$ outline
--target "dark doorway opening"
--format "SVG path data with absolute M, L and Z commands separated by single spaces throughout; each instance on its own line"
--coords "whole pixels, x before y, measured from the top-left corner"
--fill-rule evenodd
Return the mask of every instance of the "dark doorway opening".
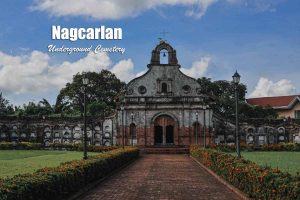
M 155 144 L 159 144 L 159 145 L 163 143 L 163 127 L 158 125 L 159 126 L 155 126 L 155 137 L 154 135 L 155 142 L 154 140 Z
M 174 127 L 172 125 L 168 125 L 167 127 L 166 125 L 166 143 L 169 144 L 173 144 L 174 143 L 174 139 L 173 134 L 174 136 L 173 131 Z

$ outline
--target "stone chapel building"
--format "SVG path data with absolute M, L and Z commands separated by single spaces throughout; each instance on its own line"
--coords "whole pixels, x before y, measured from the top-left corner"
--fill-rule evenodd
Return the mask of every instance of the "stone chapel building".
M 87 127 L 87 136 L 88 144 L 109 146 L 114 145 L 129 145 L 133 144 L 142 147 L 183 147 L 193 144 L 204 144 L 204 137 L 206 144 L 212 143 L 234 144 L 235 138 L 235 128 L 233 124 L 226 122 L 225 126 L 219 124 L 224 121 L 221 116 L 213 116 L 212 110 L 203 102 L 209 102 L 208 97 L 201 93 L 200 86 L 196 79 L 188 76 L 181 72 L 176 55 L 176 50 L 163 40 L 153 49 L 150 63 L 148 66 L 148 71 L 143 75 L 130 81 L 127 85 L 126 91 L 117 97 L 117 109 L 113 115 L 104 119 L 89 117 Z M 0 116 L 0 142 L 6 141 L 17 142 L 38 142 L 47 145 L 51 143 L 69 144 L 72 143 L 82 143 L 83 139 L 84 125 L 82 117 L 73 118 L 67 117 L 56 118 L 48 117 L 35 117 L 19 118 L 15 116 Z M 256 144 L 258 145 L 291 142 L 300 143 L 300 125 L 294 120 L 277 119 L 282 122 L 272 124 L 268 122 L 261 121 L 258 123 L 251 124 L 243 123 L 240 128 L 241 141 L 250 144 Z M 168 58 L 166 65 L 161 58 Z
M 140 146 L 185 146 L 196 143 L 203 144 L 204 132 L 205 131 L 206 144 L 210 143 L 211 139 L 212 115 L 212 111 L 204 102 L 205 95 L 201 94 L 200 85 L 197 80 L 184 74 L 180 69 L 180 65 L 177 60 L 176 51 L 171 45 L 162 40 L 155 48 L 152 52 L 150 64 L 148 64 L 148 70 L 145 74 L 130 81 L 127 85 L 126 91 L 118 99 L 116 126 L 117 127 L 116 142 L 119 145 L 127 145 L 134 144 Z M 161 64 L 161 56 L 168 56 L 168 64 Z

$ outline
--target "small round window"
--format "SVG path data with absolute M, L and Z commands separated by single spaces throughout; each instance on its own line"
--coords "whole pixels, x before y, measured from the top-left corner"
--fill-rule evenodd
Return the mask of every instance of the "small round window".
M 144 94 L 148 91 L 147 90 L 145 86 L 140 86 L 138 89 L 138 90 L 140 94 Z
M 184 92 L 185 93 L 189 93 L 191 91 L 191 87 L 188 85 L 184 85 L 182 88 Z

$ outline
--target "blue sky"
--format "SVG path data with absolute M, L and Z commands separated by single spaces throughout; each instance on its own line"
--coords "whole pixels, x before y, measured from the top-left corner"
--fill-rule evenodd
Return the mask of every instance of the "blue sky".
M 144 72 L 147 68 L 152 50 L 158 42 L 158 38 L 163 30 L 167 31 L 166 39 L 177 51 L 178 60 L 182 67 L 182 71 L 196 78 L 206 76 L 216 80 L 224 79 L 229 81 L 236 68 L 242 77 L 241 81 L 248 86 L 248 97 L 269 96 L 299 94 L 300 82 L 298 78 L 300 71 L 300 2 L 296 0 L 172 0 L 149 1 L 132 0 L 122 1 L 118 0 L 70 1 L 48 0 L 23 1 L 11 0 L 2 0 L 0 8 L 0 89 L 11 102 L 18 105 L 32 101 L 38 102 L 44 97 L 54 104 L 58 91 L 69 81 L 76 72 L 87 71 L 98 71 L 104 68 L 111 70 L 122 80 L 127 81 Z M 51 40 L 51 25 L 59 25 L 63 27 L 98 27 L 102 25 L 109 27 L 121 27 L 123 31 L 123 40 L 106 41 L 102 40 L 92 41 L 87 40 L 72 42 L 67 41 Z M 95 54 L 74 53 L 70 55 L 59 53 L 47 53 L 47 47 L 50 43 L 58 46 L 81 47 L 100 44 L 105 47 L 116 46 L 127 48 L 125 53 Z

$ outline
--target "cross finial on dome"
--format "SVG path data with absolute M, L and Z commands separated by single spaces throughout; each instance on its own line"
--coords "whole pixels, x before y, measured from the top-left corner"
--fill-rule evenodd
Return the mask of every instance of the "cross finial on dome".
M 170 32 L 168 32 L 164 30 L 161 32 L 160 31 L 161 37 L 158 38 L 160 42 L 164 41 L 168 41 L 166 39 L 166 35 Z

